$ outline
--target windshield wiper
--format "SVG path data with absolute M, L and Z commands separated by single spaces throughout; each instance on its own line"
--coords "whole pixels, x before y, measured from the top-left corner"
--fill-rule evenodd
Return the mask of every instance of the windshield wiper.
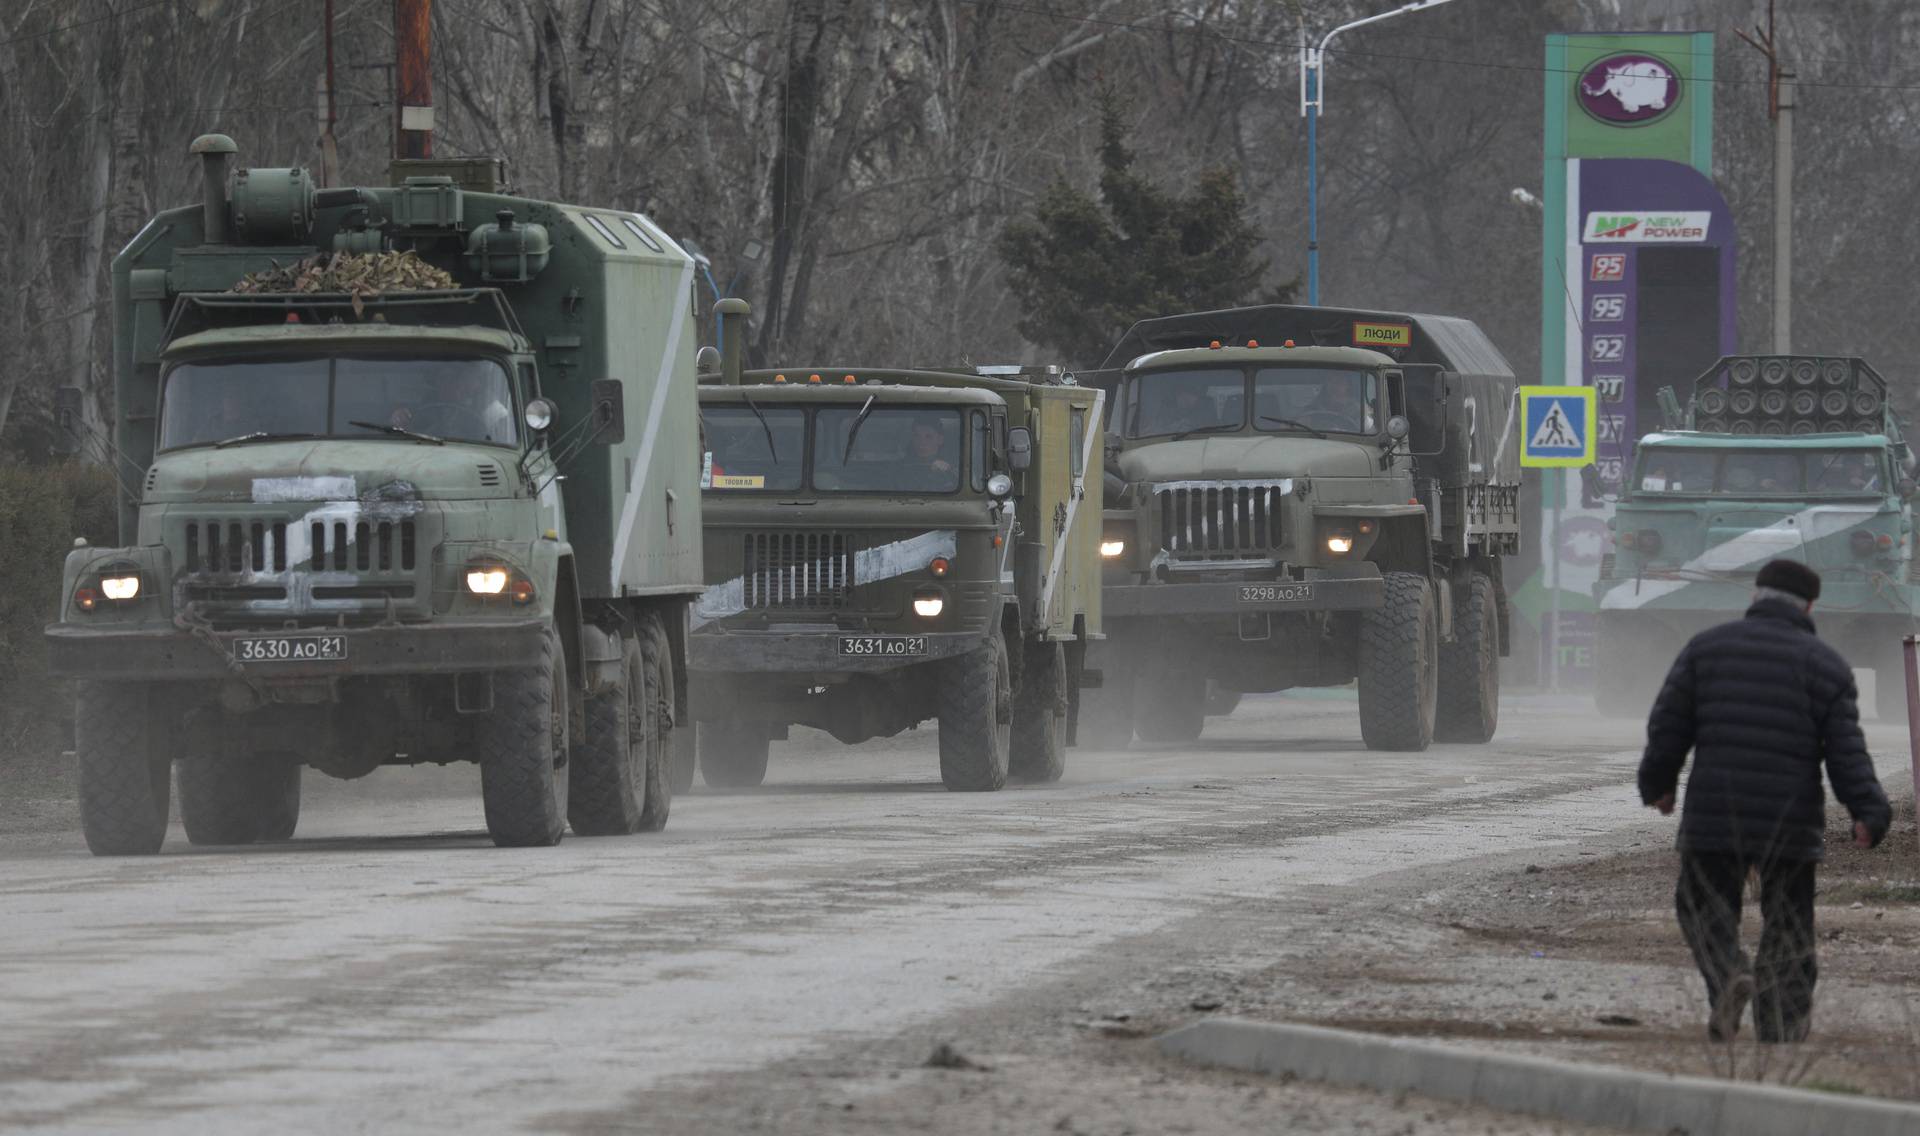
M 377 431 L 396 436 L 400 436 L 437 445 L 445 445 L 445 439 L 432 435 L 411 430 L 391 424 L 380 424 L 366 421 L 350 420 L 349 425 Z
M 871 394 L 851 426 L 842 459 L 842 465 L 845 466 L 849 461 L 851 452 L 860 429 L 875 404 L 875 397 Z
M 1259 421 L 1295 428 L 1305 431 L 1320 439 L 1325 439 L 1330 436 L 1317 429 L 1297 420 L 1261 414 L 1256 416 Z
M 779 461 L 774 434 L 767 420 L 748 394 L 743 389 L 742 396 L 744 401 L 747 406 L 755 415 L 762 427 L 769 445 L 770 459 L 777 464 Z
M 288 432 L 254 431 L 213 442 L 213 448 L 222 448 L 232 445 L 255 441 L 299 439 L 315 437 L 311 432 Z
M 1198 434 L 1210 434 L 1238 430 L 1241 424 L 1237 423 L 1219 423 L 1211 425 L 1192 428 L 1172 435 L 1169 440 L 1174 441 L 1182 440 Z

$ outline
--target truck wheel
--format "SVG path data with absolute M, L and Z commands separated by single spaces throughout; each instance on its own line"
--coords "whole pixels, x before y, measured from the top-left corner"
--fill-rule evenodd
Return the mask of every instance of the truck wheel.
M 640 821 L 640 832 L 663 831 L 670 813 L 673 790 L 672 786 L 673 736 L 679 732 L 673 725 L 674 664 L 668 635 L 657 616 L 649 615 L 642 626 L 641 651 L 645 684 L 645 796 Z
M 1115 652 L 1102 650 L 1102 686 L 1095 688 L 1084 688 L 1079 693 L 1080 708 L 1076 726 L 1077 742 L 1084 747 L 1109 750 L 1125 750 L 1133 740 L 1135 707 L 1133 695 L 1134 681 L 1133 669 L 1114 657 Z
M 733 719 L 722 722 L 708 720 L 698 726 L 698 766 L 704 784 L 716 788 L 752 788 L 763 783 L 767 768 L 771 731 L 767 723 L 753 720 Z
M 159 851 L 166 834 L 170 796 L 170 759 L 150 706 L 151 688 L 143 683 L 82 682 L 78 686 L 76 710 L 76 742 L 81 820 L 86 843 L 95 856 L 150 855 Z
M 1429 580 L 1415 573 L 1386 572 L 1384 605 L 1363 613 L 1358 664 L 1359 713 L 1363 741 L 1370 750 L 1424 751 L 1433 739 L 1438 691 L 1437 631 L 1434 600 Z
M 998 631 L 990 633 L 986 644 L 948 663 L 939 677 L 938 741 L 941 779 L 949 791 L 995 791 L 1005 786 L 1012 714 L 1011 677 L 1006 645 Z
M 1498 599 L 1492 577 L 1476 571 L 1470 577 L 1467 601 L 1456 613 L 1454 643 L 1441 645 L 1440 690 L 1434 738 L 1442 742 L 1489 743 L 1497 729 L 1499 690 L 1499 656 Z
M 186 757 L 175 764 L 181 821 L 190 843 L 197 845 L 235 845 L 289 840 L 298 824 L 301 795 L 301 765 L 272 755 Z
M 611 688 L 587 699 L 585 732 L 572 749 L 569 774 L 568 822 L 578 836 L 626 835 L 640 831 L 641 814 L 647 799 L 647 743 L 644 662 L 640 644 L 630 635 L 621 636 L 623 662 L 617 683 Z
M 1196 741 L 1203 732 L 1206 713 L 1207 687 L 1205 678 L 1187 671 L 1147 671 L 1138 678 L 1135 689 L 1138 709 L 1135 718 L 1135 729 L 1142 740 L 1158 743 L 1180 744 Z
M 481 767 L 483 800 L 488 832 L 498 847 L 552 846 L 562 840 L 567 822 L 569 688 L 566 661 L 557 630 L 549 623 L 543 642 L 542 660 L 533 667 L 505 670 L 495 674 L 495 707 L 475 732 Z
M 686 794 L 692 790 L 698 765 L 698 722 L 690 722 L 676 726 L 673 732 L 671 760 L 671 789 L 676 796 Z
M 1243 698 L 1242 692 L 1223 689 L 1209 679 L 1205 700 L 1205 715 L 1209 717 L 1221 717 L 1230 716 L 1237 708 Z
M 1017 780 L 1031 782 L 1059 781 L 1065 769 L 1068 717 L 1062 706 L 1066 700 L 1067 664 L 1062 644 L 1040 644 L 1030 649 L 1023 672 L 1023 683 L 1015 694 L 1008 760 L 1008 775 Z

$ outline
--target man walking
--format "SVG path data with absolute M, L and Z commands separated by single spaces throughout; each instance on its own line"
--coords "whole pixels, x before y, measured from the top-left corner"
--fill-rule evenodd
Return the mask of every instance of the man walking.
M 1796 561 L 1774 560 L 1762 567 L 1746 617 L 1701 632 L 1680 652 L 1652 709 L 1637 783 L 1644 804 L 1670 815 L 1679 775 L 1690 748 L 1694 753 L 1678 840 L 1681 862 L 1676 905 L 1681 931 L 1708 986 L 1710 1038 L 1730 1041 L 1750 998 L 1754 1002 L 1756 1031 L 1762 1042 L 1797 1042 L 1806 1038 L 1817 972 L 1813 919 L 1815 868 L 1823 853 L 1825 799 L 1820 777 L 1823 763 L 1836 796 L 1852 816 L 1854 840 L 1864 848 L 1879 844 L 1891 822 L 1890 805 L 1878 781 L 1858 723 L 1855 687 L 1847 660 L 1816 636 L 1810 613 L 1822 585 L 1818 573 Z M 1763 927 L 1755 962 L 1750 966 L 1739 939 L 1742 889 L 1751 868 L 1759 877 Z

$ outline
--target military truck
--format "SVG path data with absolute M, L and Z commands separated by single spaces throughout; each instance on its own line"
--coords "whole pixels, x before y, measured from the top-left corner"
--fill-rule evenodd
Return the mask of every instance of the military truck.
M 700 775 L 714 786 L 757 786 L 767 771 L 770 743 L 798 723 L 852 744 L 937 721 L 941 779 L 952 790 L 997 791 L 1008 778 L 1049 782 L 1063 775 L 1086 646 L 1100 632 L 1098 427 L 1102 396 L 1055 369 L 989 368 L 978 371 L 816 367 L 744 371 L 733 349 L 699 391 L 709 454 L 704 484 L 707 589 L 694 606 L 691 650 Z M 722 304 L 723 345 L 734 349 L 744 338 L 745 304 Z
M 1109 485 L 1102 542 L 1107 639 L 1092 655 L 1099 686 L 1083 697 L 1083 727 L 1105 744 L 1190 741 L 1201 734 L 1210 691 L 1264 692 L 1358 682 L 1360 729 L 1370 749 L 1423 750 L 1434 740 L 1485 742 L 1498 725 L 1498 659 L 1508 652 L 1509 624 L 1501 557 L 1517 552 L 1520 530 L 1517 449 L 1508 443 L 1516 386 L 1510 366 L 1477 326 L 1463 319 L 1387 312 L 1274 305 L 1175 316 L 1137 323 L 1111 352 L 1099 380 L 1111 390 L 1106 461 Z
M 1674 656 L 1687 639 L 1708 626 L 1738 617 L 1750 603 L 1756 572 L 1767 560 L 1782 557 L 1806 562 L 1824 577 L 1817 618 L 1821 634 L 1857 665 L 1875 670 L 1880 715 L 1904 718 L 1904 665 L 1899 644 L 1920 605 L 1911 500 L 1913 457 L 1888 404 L 1886 382 L 1864 359 L 1840 356 L 1726 356 L 1695 380 L 1685 409 L 1671 399 L 1670 429 L 1641 438 L 1610 523 L 1613 550 L 1603 556 L 1596 599 L 1595 700 L 1602 713 L 1644 715 Z
M 303 169 L 225 169 L 235 143 L 215 134 L 193 143 L 205 164 L 205 201 L 156 215 L 113 262 L 114 453 L 121 467 L 140 471 L 122 503 L 119 548 L 76 547 L 66 559 L 59 620 L 46 631 L 54 670 L 79 679 L 76 745 L 84 836 L 96 854 L 152 854 L 164 843 L 173 768 L 187 838 L 198 845 L 286 839 L 297 825 L 303 766 L 348 779 L 394 763 L 478 762 L 488 831 L 498 845 L 552 845 L 563 836 L 656 830 L 668 820 L 670 729 L 685 718 L 685 609 L 701 588 L 691 259 L 644 216 L 517 197 L 502 189 L 498 162 L 395 162 L 390 187 L 318 189 Z

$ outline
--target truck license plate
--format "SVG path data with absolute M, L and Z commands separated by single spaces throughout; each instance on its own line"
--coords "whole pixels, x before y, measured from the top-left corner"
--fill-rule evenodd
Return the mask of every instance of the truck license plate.
M 347 639 L 340 635 L 284 635 L 280 636 L 252 636 L 236 638 L 231 643 L 231 657 L 240 662 L 344 661 L 348 656 Z
M 886 657 L 921 656 L 928 654 L 928 639 L 924 636 L 894 636 L 882 635 L 860 636 L 844 635 L 839 638 L 839 654 L 843 656 Z
M 1315 597 L 1312 583 L 1242 585 L 1240 589 L 1240 601 L 1244 603 L 1270 603 L 1309 602 Z

